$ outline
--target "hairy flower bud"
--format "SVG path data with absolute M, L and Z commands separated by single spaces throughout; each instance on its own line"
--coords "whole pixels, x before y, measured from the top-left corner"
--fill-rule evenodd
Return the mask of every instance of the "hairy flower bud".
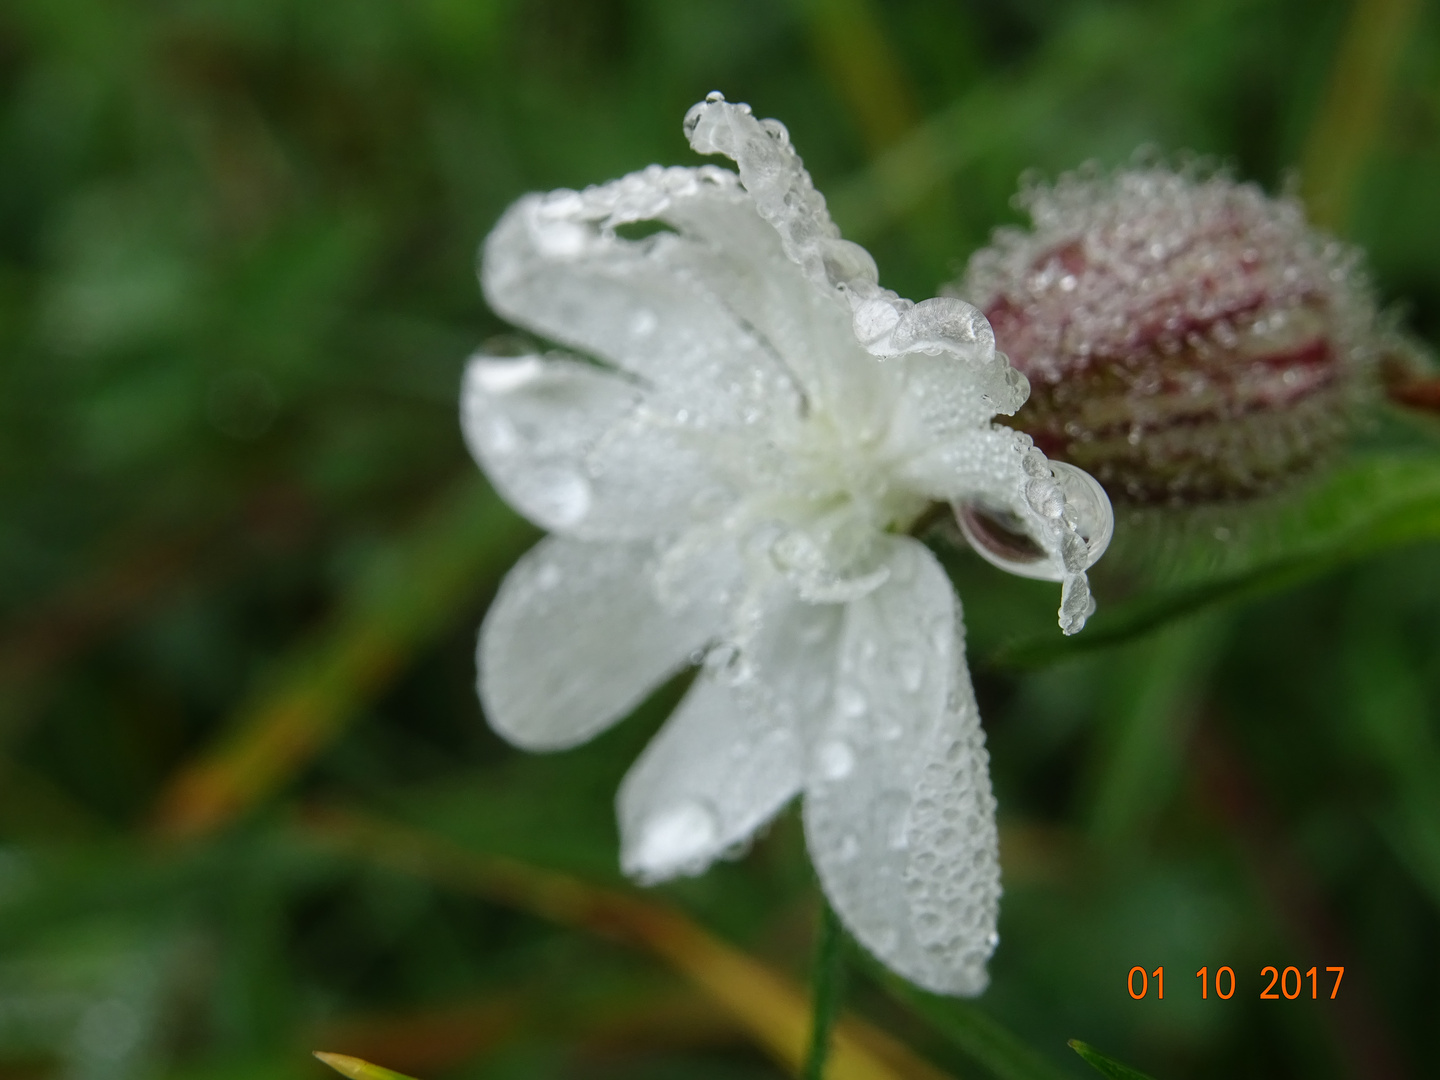
M 1094 473 L 1117 502 L 1191 504 L 1257 494 L 1313 464 L 1344 435 L 1372 349 L 1377 316 L 1356 251 L 1310 227 L 1294 197 L 1269 198 L 1256 185 L 1194 170 L 1142 165 L 1106 174 L 1094 168 L 1062 176 L 1054 185 L 1028 184 L 1016 200 L 1034 220 L 1032 230 L 1003 229 L 970 260 L 964 280 L 951 290 L 982 308 L 1013 365 L 1029 378 L 1033 394 L 1013 420 L 1046 454 Z

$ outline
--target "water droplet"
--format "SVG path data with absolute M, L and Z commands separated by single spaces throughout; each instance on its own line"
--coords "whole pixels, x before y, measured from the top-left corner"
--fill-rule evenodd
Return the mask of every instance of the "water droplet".
M 533 476 L 534 490 L 532 495 L 534 511 L 548 526 L 563 527 L 574 525 L 586 516 L 591 506 L 593 495 L 590 483 L 585 477 L 569 468 L 558 466 L 536 470 Z
M 860 854 L 860 842 L 854 834 L 847 834 L 840 840 L 837 852 L 838 858 L 843 862 L 850 862 Z
M 543 591 L 549 591 L 558 585 L 562 577 L 560 569 L 552 563 L 547 563 L 537 570 L 535 578 L 536 587 Z
M 653 333 L 658 325 L 658 318 L 655 313 L 649 309 L 641 308 L 632 315 L 630 323 L 630 331 L 634 337 L 645 337 Z
M 491 415 L 483 421 L 482 436 L 484 449 L 497 456 L 508 455 L 516 449 L 519 443 L 519 437 L 513 424 L 503 416 Z
M 1063 519 L 1073 529 L 1084 549 L 1072 553 L 1067 566 L 1051 558 L 1029 533 L 1024 522 L 1013 512 L 972 503 L 955 504 L 955 515 L 962 532 L 974 550 L 994 566 L 1019 576 L 1052 581 L 1063 581 L 1068 573 L 1079 573 L 1097 561 L 1108 546 L 1113 533 L 1114 517 L 1108 497 L 1099 483 L 1086 472 L 1064 462 L 1050 461 L 1055 486 L 1064 498 Z
M 850 718 L 855 718 L 864 714 L 868 706 L 868 702 L 864 694 L 849 686 L 841 686 L 836 693 L 836 704 L 841 715 Z
M 898 646 L 891 655 L 902 686 L 909 693 L 916 693 L 922 685 L 924 670 L 924 661 L 919 652 L 910 646 Z
M 965 501 L 954 506 L 955 517 L 967 541 L 975 551 L 993 565 L 1009 572 L 1029 577 L 1048 577 L 1047 554 L 1028 534 L 1023 523 L 1018 516 L 1007 510 L 998 510 Z
M 545 370 L 544 364 L 538 357 L 528 356 L 514 359 L 489 358 L 472 360 L 467 371 L 467 378 L 485 394 L 499 396 L 511 393 L 527 385 L 541 377 Z
M 1109 498 L 1100 483 L 1087 472 L 1065 462 L 1051 462 L 1056 480 L 1063 491 L 1065 499 L 1065 518 L 1087 546 L 1086 569 L 1099 559 L 1108 546 L 1113 535 L 1114 515 Z
M 706 655 L 705 664 L 717 679 L 733 686 L 745 681 L 749 673 L 749 666 L 741 649 L 733 642 L 721 642 L 712 648 Z
M 673 873 L 699 870 L 710 858 L 719 833 L 719 820 L 709 805 L 697 800 L 685 800 L 653 814 L 642 824 L 639 839 L 630 857 L 633 870 L 644 876 L 668 876 Z
M 817 750 L 816 759 L 817 770 L 822 778 L 829 781 L 837 781 L 845 778 L 852 772 L 855 764 L 855 753 L 847 743 L 837 740 L 822 744 Z

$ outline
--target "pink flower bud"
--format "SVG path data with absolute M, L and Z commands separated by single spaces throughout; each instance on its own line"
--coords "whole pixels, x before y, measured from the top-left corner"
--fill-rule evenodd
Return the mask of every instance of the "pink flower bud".
M 1048 455 L 1092 472 L 1117 502 L 1190 504 L 1260 493 L 1313 464 L 1345 434 L 1374 348 L 1376 312 L 1356 251 L 1310 227 L 1294 197 L 1273 198 L 1223 175 L 1145 165 L 1105 174 L 1094 168 L 1062 176 L 1053 186 L 1028 184 L 1017 199 L 1034 221 L 1032 230 L 1003 229 L 970 260 L 964 280 L 952 290 L 983 309 L 1000 345 L 1031 383 L 1031 398 L 1012 420 Z

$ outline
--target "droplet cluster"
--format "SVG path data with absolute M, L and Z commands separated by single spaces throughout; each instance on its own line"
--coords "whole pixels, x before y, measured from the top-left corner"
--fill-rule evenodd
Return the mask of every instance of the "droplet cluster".
M 1092 168 L 1065 175 L 1052 185 L 1030 183 L 1016 200 L 1032 217 L 1033 229 L 1004 229 L 971 258 L 964 279 L 951 289 L 982 307 L 1011 363 L 1029 378 L 1033 394 L 1013 420 L 1046 454 L 1090 470 L 1118 502 L 1191 504 L 1255 494 L 1310 466 L 1344 436 L 1376 341 L 1375 308 L 1356 251 L 1309 226 L 1297 199 L 1268 196 L 1257 186 L 1194 166 L 1178 170 L 1149 164 L 1108 173 Z
M 999 942 L 995 927 L 1000 894 L 995 802 L 988 776 L 988 757 L 978 719 L 970 709 L 961 719 L 960 732 L 939 755 L 933 756 L 918 782 L 908 828 L 912 857 L 904 879 L 917 937 L 923 948 L 938 957 L 967 994 L 978 994 L 987 984 L 986 963 Z

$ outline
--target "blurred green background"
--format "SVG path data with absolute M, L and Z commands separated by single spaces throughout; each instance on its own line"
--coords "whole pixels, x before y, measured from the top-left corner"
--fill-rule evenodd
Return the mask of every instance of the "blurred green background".
M 800 1023 L 818 897 L 792 811 L 747 856 L 695 880 L 638 895 L 619 879 L 611 800 L 620 775 L 684 686 L 674 685 L 597 743 L 553 758 L 518 755 L 487 732 L 472 690 L 474 631 L 501 575 L 536 534 L 494 499 L 459 440 L 456 392 L 466 354 L 506 328 L 484 308 L 472 273 L 476 246 L 507 203 L 526 191 L 601 182 L 653 162 L 694 163 L 679 128 L 685 108 L 715 88 L 785 122 L 846 235 L 872 248 L 885 284 L 914 299 L 933 295 L 1001 223 L 1022 170 L 1123 162 L 1141 143 L 1213 156 L 1275 191 L 1295 167 L 1319 218 L 1367 249 L 1379 295 L 1432 344 L 1440 330 L 1440 10 L 1419 0 L 895 0 L 666 3 L 656 0 L 12 1 L 0 9 L 0 1080 L 321 1077 L 310 1048 L 353 1053 L 426 1078 L 786 1076 L 786 1051 L 765 1021 Z M 1384 404 L 1336 470 L 1284 501 L 1180 521 L 1124 520 L 1092 628 L 1071 642 L 1054 631 L 1055 593 L 945 551 L 964 598 L 1000 807 L 1006 892 L 991 991 L 973 1004 L 915 998 L 852 956 L 847 1001 L 889 1071 L 850 1075 L 1031 1078 L 1087 1075 L 1064 1041 L 1079 1037 L 1163 1079 L 1435 1076 L 1440 962 L 1440 421 Z M 1259 1001 L 1262 965 L 1347 968 L 1337 1000 Z M 1236 970 L 1234 998 L 1199 1000 L 1199 966 Z M 1131 1000 L 1124 976 L 1165 965 L 1166 997 Z M 1242 538 L 1219 560 L 1201 543 L 1218 520 Z

